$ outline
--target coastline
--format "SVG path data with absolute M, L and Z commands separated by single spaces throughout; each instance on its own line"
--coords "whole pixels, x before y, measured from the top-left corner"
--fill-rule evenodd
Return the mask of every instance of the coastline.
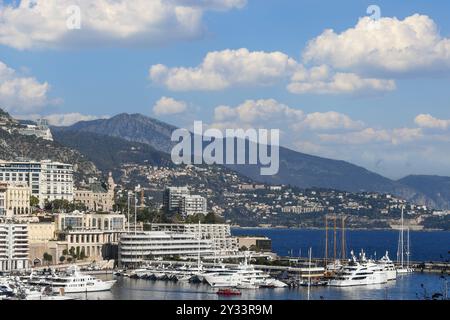
M 231 225 L 231 229 L 252 230 L 325 230 L 325 228 L 317 227 L 303 227 L 305 228 L 293 227 L 284 226 L 278 227 L 250 227 Z M 398 231 L 397 229 L 389 228 L 346 228 L 347 231 Z M 440 229 L 423 229 L 419 230 L 411 230 L 411 232 L 450 232 L 450 230 Z

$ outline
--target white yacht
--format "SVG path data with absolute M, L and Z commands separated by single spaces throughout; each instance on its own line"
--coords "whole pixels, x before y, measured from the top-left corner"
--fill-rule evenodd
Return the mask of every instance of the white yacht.
M 333 286 L 340 287 L 357 286 L 377 284 L 382 284 L 387 282 L 387 274 L 380 265 L 376 264 L 371 261 L 367 261 L 363 251 L 360 256 L 360 261 L 357 260 L 352 250 L 351 254 L 352 258 L 349 264 L 345 266 L 337 273 L 336 277 L 329 281 L 328 285 Z
M 387 278 L 388 281 L 392 280 L 396 280 L 397 275 L 397 271 L 395 266 L 393 262 L 390 259 L 388 253 L 388 251 L 387 250 L 385 254 L 378 262 L 378 264 L 382 267 L 386 274 Z
M 117 280 L 103 281 L 94 277 L 90 275 L 86 275 L 79 272 L 79 270 L 76 266 L 72 266 L 67 270 L 67 274 L 63 275 L 59 275 L 53 278 L 50 285 L 52 288 L 54 293 L 62 294 L 69 293 L 79 293 L 90 292 L 107 291 L 111 289 Z
M 253 265 L 247 263 L 247 258 L 246 260 L 236 268 L 229 269 L 223 268 L 218 272 L 207 273 L 203 274 L 205 281 L 214 287 L 239 287 L 243 288 L 274 287 L 284 287 L 288 285 L 269 276 L 270 275 L 261 270 L 256 270 Z
M 328 264 L 327 265 L 324 271 L 324 272 L 329 273 L 335 273 L 341 270 L 343 266 L 340 260 L 339 261 L 338 259 L 333 262 Z

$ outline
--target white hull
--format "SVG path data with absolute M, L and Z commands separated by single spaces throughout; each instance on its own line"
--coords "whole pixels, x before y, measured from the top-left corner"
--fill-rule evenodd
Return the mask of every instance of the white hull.
M 205 274 L 204 279 L 207 283 L 213 287 L 234 287 L 238 285 L 238 282 L 231 279 L 231 277 L 221 277 L 213 275 L 206 275 Z
M 378 284 L 382 284 L 387 282 L 387 278 L 386 274 L 381 273 L 377 273 L 377 274 L 370 275 L 363 279 L 352 279 L 340 280 L 334 279 L 329 281 L 328 285 L 330 286 L 341 287 L 360 286 L 364 286 Z
M 395 270 L 387 270 L 385 271 L 387 278 L 388 281 L 396 280 L 397 275 L 397 271 Z
M 95 285 L 89 286 L 83 285 L 85 286 L 73 287 L 68 285 L 62 286 L 53 286 L 53 292 L 59 294 L 77 293 L 94 292 L 108 291 L 112 288 L 116 281 L 117 280 L 112 280 L 108 281 L 96 282 Z
M 408 274 L 413 272 L 413 270 L 409 268 L 398 268 L 396 271 L 397 274 Z

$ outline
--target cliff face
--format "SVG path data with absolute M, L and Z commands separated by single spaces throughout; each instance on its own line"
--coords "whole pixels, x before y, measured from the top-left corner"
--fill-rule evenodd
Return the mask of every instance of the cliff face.
M 446 209 L 450 209 L 450 177 L 437 176 L 423 175 L 411 175 L 397 181 L 400 183 L 416 190 L 417 194 L 413 195 L 412 199 L 417 202 L 422 203 L 428 206 L 437 208 Z

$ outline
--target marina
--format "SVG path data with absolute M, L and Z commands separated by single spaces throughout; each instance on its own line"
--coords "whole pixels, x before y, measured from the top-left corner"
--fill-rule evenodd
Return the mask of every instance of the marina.
M 200 283 L 175 282 L 169 281 L 152 281 L 119 277 L 112 291 L 69 295 L 80 299 L 97 300 L 221 300 L 308 300 L 308 287 L 284 288 L 263 288 L 256 290 L 239 290 L 242 295 L 230 296 L 217 294 L 218 290 L 206 284 Z M 310 287 L 310 300 L 421 300 L 430 299 L 433 293 L 443 290 L 444 283 L 439 275 L 415 273 L 404 277 L 400 277 L 396 280 L 383 285 L 341 288 L 325 286 Z M 105 280 L 115 278 L 110 275 L 100 277 Z
M 243 299 L 291 299 L 295 300 L 312 299 L 392 299 L 396 300 L 411 299 L 448 299 L 448 260 L 421 262 L 410 261 L 408 272 L 403 272 L 405 265 L 390 259 L 388 250 L 381 258 L 376 260 L 363 250 L 356 254 L 353 250 L 348 251 L 350 259 L 325 261 L 323 257 L 313 258 L 311 248 L 307 257 L 281 257 L 278 261 L 279 265 L 263 265 L 252 262 L 251 256 L 245 255 L 238 263 L 195 260 L 187 261 L 169 261 L 165 260 L 149 261 L 140 267 L 127 270 L 99 270 L 94 266 L 84 266 L 81 271 L 73 267 L 63 271 L 54 271 L 44 273 L 42 269 L 20 279 L 23 285 L 19 286 L 19 277 L 2 277 L 0 289 L 4 298 L 52 300 L 75 299 L 137 299 L 144 300 L 173 299 Z M 311 234 L 311 230 L 268 230 L 257 230 L 266 233 L 283 232 L 285 237 L 292 237 L 293 233 L 299 236 L 304 233 Z M 447 233 L 420 233 L 439 241 L 446 241 Z M 351 239 L 361 231 L 348 230 L 348 234 Z M 414 248 L 420 252 L 423 244 L 414 242 Z M 376 237 L 382 231 L 363 234 Z M 278 248 L 279 244 L 277 239 L 273 244 L 274 248 Z M 72 283 L 76 288 L 69 288 Z M 420 234 L 414 233 L 413 238 Z M 283 244 L 288 239 L 284 237 Z

